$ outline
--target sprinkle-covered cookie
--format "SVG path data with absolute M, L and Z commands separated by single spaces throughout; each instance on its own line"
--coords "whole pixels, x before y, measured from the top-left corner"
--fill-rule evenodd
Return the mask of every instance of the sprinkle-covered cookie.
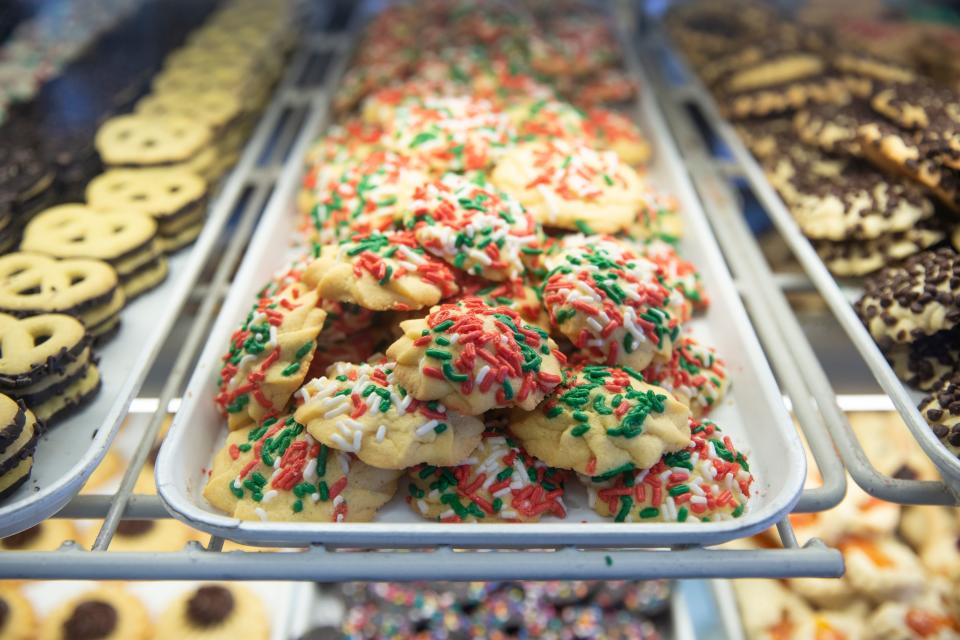
M 261 426 L 248 426 L 230 433 L 223 449 L 215 456 L 210 478 L 204 490 L 204 497 L 215 507 L 237 518 L 247 520 L 317 522 L 370 521 L 378 509 L 391 499 L 394 494 L 399 473 L 369 467 L 351 454 L 338 451 L 318 442 L 291 416 L 268 418 Z
M 564 140 L 528 143 L 519 146 L 508 154 L 495 167 L 491 179 L 495 186 L 513 196 L 543 225 L 585 232 L 614 233 L 623 230 L 633 223 L 643 198 L 643 187 L 640 177 L 612 151 L 597 151 L 581 143 Z
M 932 251 L 925 251 L 911 257 L 901 266 L 889 266 L 865 281 L 863 294 L 856 304 L 857 313 L 883 349 L 894 343 L 910 343 L 922 337 L 952 328 L 960 322 L 960 255 L 948 248 Z
M 397 361 L 396 379 L 416 398 L 424 401 L 439 400 L 452 409 L 471 415 L 478 415 L 495 408 L 518 407 L 531 410 L 562 381 L 561 366 L 566 360 L 543 329 L 525 322 L 518 313 L 506 307 L 491 307 L 478 298 L 466 298 L 455 303 L 436 306 L 425 318 L 401 323 L 404 335 L 387 349 L 387 356 Z
M 664 454 L 652 468 L 639 470 L 632 469 L 614 474 L 581 478 L 588 490 L 590 505 L 601 516 L 612 517 L 618 522 L 704 522 L 728 520 L 741 517 L 748 507 L 753 479 L 746 457 L 737 450 L 732 440 L 710 421 L 690 419 L 691 442 L 688 446 L 678 451 Z
M 298 407 L 295 416 L 319 442 L 341 451 L 354 453 L 363 461 L 378 468 L 401 469 L 423 463 L 444 466 L 456 465 L 468 456 L 479 443 L 484 427 L 479 419 L 458 413 L 437 401 L 419 401 L 402 385 L 396 363 L 387 361 L 376 364 L 359 364 L 339 363 L 332 366 L 325 375 L 311 380 L 297 392 Z
M 407 500 L 413 510 L 428 520 L 438 520 L 442 522 L 537 522 L 544 516 L 566 517 L 566 510 L 563 501 L 565 473 L 551 468 L 528 454 L 509 436 L 492 432 L 486 434 L 482 442 L 466 461 L 455 467 L 417 466 L 408 472 Z
M 941 441 L 955 456 L 960 457 L 960 374 L 955 372 L 950 376 L 943 378 L 933 392 L 922 400 L 918 408 L 930 426 L 934 433 Z
M 724 397 L 729 386 L 729 381 L 724 363 L 713 348 L 701 344 L 691 336 L 682 336 L 674 347 L 672 358 L 668 364 L 656 363 L 641 372 L 646 381 L 663 387 L 672 393 L 674 397 L 689 408 L 695 419 L 704 416 Z
M 510 429 L 527 451 L 550 466 L 574 470 L 581 474 L 610 478 L 624 471 L 649 468 L 655 464 L 665 452 L 679 451 L 690 444 L 689 410 L 665 390 L 647 384 L 640 373 L 628 367 L 610 367 L 589 365 L 567 373 L 567 381 L 559 387 L 533 413 L 515 409 L 511 417 Z
M 405 219 L 406 226 L 413 230 L 419 244 L 428 251 L 467 273 L 497 282 L 518 277 L 526 271 L 524 260 L 535 259 L 542 251 L 543 234 L 541 228 L 516 200 L 495 188 L 484 180 L 471 180 L 457 174 L 447 174 L 441 180 L 423 183 L 416 188 Z
M 478 278 L 461 281 L 462 297 L 478 297 L 486 304 L 492 307 L 503 306 L 517 312 L 524 321 L 538 326 L 544 329 L 550 329 L 549 319 L 541 303 L 537 290 L 520 278 L 493 284 Z
M 359 234 L 337 245 L 328 245 L 323 248 L 319 257 L 310 264 L 305 275 L 305 284 L 316 288 L 324 299 L 353 303 L 370 310 L 407 310 L 428 307 L 459 292 L 452 269 L 444 262 L 428 254 L 418 243 L 412 230 L 403 232 Z
M 659 239 L 669 243 L 676 243 L 683 237 L 684 227 L 680 211 L 679 202 L 672 196 L 665 194 L 659 193 L 651 188 L 645 188 L 641 200 L 638 210 L 632 222 L 625 229 L 625 235 L 636 240 Z
M 309 213 L 310 236 L 321 244 L 334 244 L 348 239 L 355 233 L 387 232 L 393 229 L 409 206 L 416 188 L 429 180 L 423 165 L 411 157 L 389 152 L 375 152 L 362 162 L 347 166 L 343 172 L 326 182 L 315 184 L 311 198 L 317 201 Z
M 489 102 L 469 97 L 431 98 L 420 103 L 404 104 L 397 108 L 393 119 L 387 124 L 384 143 L 390 148 L 400 153 L 419 156 L 437 173 L 451 171 L 458 172 L 481 171 L 489 169 L 513 143 L 515 135 L 506 116 L 494 110 Z
M 709 300 L 699 270 L 690 262 L 680 257 L 674 245 L 662 239 L 657 238 L 647 240 L 640 245 L 641 252 L 644 257 L 661 267 L 667 284 L 682 294 L 694 310 L 703 311 L 709 306 Z M 689 317 L 685 316 L 680 319 L 685 322 Z
M 612 110 L 596 107 L 588 110 L 583 125 L 583 130 L 589 144 L 597 148 L 609 150 L 617 154 L 621 161 L 633 166 L 642 165 L 649 161 L 651 153 L 651 147 L 649 142 L 634 122 L 629 118 Z
M 595 361 L 644 368 L 655 359 L 669 361 L 673 343 L 679 335 L 680 319 L 689 316 L 688 304 L 680 293 L 670 288 L 663 271 L 658 265 L 638 255 L 623 243 L 615 240 L 592 236 L 569 241 L 574 244 L 548 260 L 549 273 L 542 288 L 542 298 L 552 325 Z
M 925 391 L 931 391 L 941 385 L 945 378 L 956 371 L 960 371 L 960 330 L 954 329 L 922 337 L 908 345 L 895 344 L 885 355 L 900 379 L 910 386 Z
M 260 424 L 267 417 L 278 415 L 286 410 L 290 399 L 306 378 L 317 344 L 317 339 L 327 315 L 320 305 L 317 293 L 300 283 L 294 282 L 272 295 L 259 298 L 238 330 L 231 336 L 229 350 L 222 358 L 223 364 L 218 381 L 218 391 L 215 400 L 219 411 L 228 418 L 229 429 L 235 429 L 250 423 Z

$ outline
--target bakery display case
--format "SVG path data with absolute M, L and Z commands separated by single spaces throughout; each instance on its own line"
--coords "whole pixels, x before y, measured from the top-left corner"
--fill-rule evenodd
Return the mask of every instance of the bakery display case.
M 958 288 L 954 181 L 960 145 L 955 73 L 916 36 L 898 57 L 873 46 L 873 32 L 925 21 L 949 23 L 953 14 L 896 5 L 779 7 L 745 0 L 725 9 L 709 3 L 425 1 L 393 2 L 50 0 L 0 9 L 0 106 L 0 409 L 0 637 L 183 637 L 202 632 L 261 638 L 960 638 L 956 416 Z M 954 30 L 924 25 L 922 33 L 949 48 Z

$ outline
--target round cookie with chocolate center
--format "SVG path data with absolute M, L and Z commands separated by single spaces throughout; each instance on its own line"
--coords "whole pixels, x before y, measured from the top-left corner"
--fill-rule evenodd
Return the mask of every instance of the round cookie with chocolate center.
M 298 408 L 295 416 L 320 443 L 341 451 L 354 453 L 366 463 L 382 469 L 402 469 L 421 463 L 444 466 L 459 464 L 479 443 L 484 424 L 474 416 L 460 414 L 452 407 L 433 398 L 418 400 L 401 379 L 399 365 L 388 361 L 376 364 L 360 364 L 338 363 L 329 369 L 327 375 L 310 380 L 297 393 Z
M 479 415 L 493 408 L 518 407 L 531 410 L 562 381 L 561 367 L 566 360 L 546 331 L 523 321 L 518 313 L 506 307 L 491 307 L 478 298 L 467 298 L 457 302 L 434 307 L 426 318 L 401 322 L 404 335 L 388 348 L 387 355 L 397 361 L 396 378 L 416 398 L 423 401 L 439 400 L 451 409 L 470 415 Z
M 204 490 L 204 496 L 214 507 L 242 520 L 309 522 L 371 521 L 378 509 L 393 497 L 400 472 L 373 468 L 360 461 L 354 454 L 338 451 L 316 441 L 291 415 L 281 419 L 267 419 L 261 426 L 243 428 L 230 433 L 224 446 L 215 456 L 210 478 Z
M 582 143 L 558 139 L 550 141 L 527 143 L 519 146 L 504 157 L 496 166 L 491 176 L 494 185 L 515 198 L 543 225 L 584 232 L 617 233 L 632 224 L 642 201 L 643 185 L 639 176 L 612 151 L 597 151 Z
M 418 243 L 412 230 L 403 232 L 359 234 L 337 245 L 324 245 L 319 256 L 308 267 L 303 281 L 306 285 L 317 290 L 324 299 L 356 304 L 364 308 L 376 311 L 393 310 L 401 311 L 428 307 L 459 292 L 452 269 L 444 262 L 428 254 Z
M 450 264 L 473 275 L 497 282 L 524 275 L 528 264 L 542 252 L 543 236 L 541 228 L 516 200 L 495 188 L 484 180 L 471 180 L 456 174 L 447 174 L 440 180 L 419 185 L 416 189 L 405 217 L 405 225 L 412 230 L 421 246 Z
M 588 489 L 590 505 L 602 516 L 613 517 L 618 522 L 654 522 L 719 521 L 739 518 L 747 509 L 753 481 L 745 455 L 737 451 L 730 437 L 722 434 L 719 428 L 711 421 L 690 419 L 691 440 L 689 445 L 679 451 L 665 454 L 652 468 L 590 477 L 580 476 Z
M 1 585 L 0 590 L 0 637 L 9 640 L 34 640 L 37 621 L 32 606 L 27 598 L 23 595 L 18 587 L 11 585 Z
M 43 622 L 38 635 L 39 640 L 146 640 L 152 637 L 149 616 L 144 606 L 137 598 L 121 588 L 104 585 L 75 597 L 55 608 Z
M 864 294 L 855 305 L 859 316 L 881 348 L 888 348 L 894 343 L 911 343 L 924 336 L 951 329 L 960 322 L 960 255 L 947 247 L 934 251 L 925 251 L 911 257 L 901 266 L 888 267 L 864 281 Z
M 647 384 L 640 373 L 627 367 L 610 367 L 589 365 L 566 372 L 566 381 L 532 412 L 515 409 L 511 416 L 510 430 L 530 453 L 550 466 L 573 470 L 592 477 L 611 478 L 624 471 L 648 468 L 656 464 L 664 453 L 679 451 L 690 444 L 689 410 L 664 389 Z
M 921 414 L 927 421 L 934 433 L 953 455 L 960 457 L 960 373 L 955 372 L 950 376 L 943 378 L 933 392 L 922 400 L 918 408 Z
M 240 584 L 205 584 L 180 594 L 159 617 L 154 634 L 155 640 L 267 640 L 270 635 L 269 617 L 260 597 Z
M 512 437 L 495 432 L 488 432 L 476 450 L 457 467 L 418 466 L 409 471 L 408 502 L 413 510 L 428 520 L 447 522 L 537 522 L 544 516 L 566 517 L 566 509 L 563 502 L 565 473 L 551 468 L 526 453 Z

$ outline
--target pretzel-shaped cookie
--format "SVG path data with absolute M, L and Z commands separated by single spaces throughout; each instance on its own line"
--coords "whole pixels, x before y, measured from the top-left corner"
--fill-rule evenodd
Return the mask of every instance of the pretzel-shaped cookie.
M 42 254 L 24 253 L 13 253 L 0 257 L 0 309 L 16 315 L 29 315 L 40 312 L 74 312 L 86 304 L 109 298 L 117 288 L 118 278 L 114 269 L 107 262 L 91 259 L 74 259 L 58 260 Z
M 24 385 L 42 367 L 52 367 L 67 352 L 75 349 L 83 343 L 85 335 L 84 327 L 79 321 L 69 316 L 60 314 L 47 314 L 21 319 L 5 314 L 0 314 L 0 378 L 12 378 L 14 385 Z
M 132 114 L 111 118 L 100 127 L 95 138 L 95 145 L 104 163 L 108 165 L 147 165 L 186 161 L 211 141 L 211 129 L 204 124 L 181 116 L 167 116 L 160 118 L 144 115 Z
M 51 208 L 38 215 L 26 227 L 20 249 L 34 251 L 62 257 L 81 257 L 98 258 L 110 261 L 117 260 L 149 244 L 157 234 L 157 224 L 150 216 L 131 212 L 95 212 L 83 205 L 68 204 Z
M 177 167 L 160 167 L 136 169 L 111 169 L 93 179 L 87 186 L 86 197 L 90 207 L 99 211 L 135 211 L 148 214 L 161 220 L 172 217 L 203 198 L 208 185 L 202 178 L 188 170 Z

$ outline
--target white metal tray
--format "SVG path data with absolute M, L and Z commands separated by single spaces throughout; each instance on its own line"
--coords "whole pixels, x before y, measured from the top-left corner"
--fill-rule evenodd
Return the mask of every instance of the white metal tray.
M 692 334 L 717 348 L 727 362 L 732 382 L 732 395 L 710 415 L 751 457 L 751 469 L 757 479 L 749 510 L 738 520 L 709 523 L 615 523 L 601 518 L 588 508 L 585 492 L 572 480 L 567 489 L 568 518 L 532 524 L 443 524 L 426 522 L 412 512 L 399 495 L 379 513 L 374 523 L 289 523 L 241 521 L 218 512 L 201 497 L 212 457 L 225 439 L 226 426 L 213 404 L 219 359 L 229 338 L 262 284 L 292 257 L 298 255 L 295 204 L 304 148 L 295 149 L 286 165 L 195 370 L 158 459 L 157 480 L 160 495 L 171 513 L 191 526 L 233 540 L 250 544 L 297 546 L 314 543 L 392 548 L 445 544 L 467 547 L 515 547 L 538 548 L 567 544 L 588 547 L 634 547 L 696 544 L 709 545 L 759 532 L 785 517 L 799 498 L 806 470 L 802 447 L 737 292 L 652 95 L 645 91 L 638 101 L 636 116 L 653 143 L 655 160 L 647 181 L 680 199 L 687 230 L 680 252 L 700 268 L 712 303 L 708 313 L 689 324 Z M 325 113 L 308 119 L 311 139 L 325 125 Z M 651 86 L 640 76 L 641 86 Z
M 141 386 L 209 254 L 229 213 L 214 207 L 196 244 L 169 258 L 169 275 L 162 285 L 136 299 L 122 310 L 120 332 L 102 347 L 94 349 L 102 379 L 102 387 L 91 403 L 84 406 L 42 436 L 37 446 L 31 478 L 0 506 L 0 536 L 6 536 L 30 527 L 57 512 L 76 494 L 105 454 L 125 415 L 128 405 Z

